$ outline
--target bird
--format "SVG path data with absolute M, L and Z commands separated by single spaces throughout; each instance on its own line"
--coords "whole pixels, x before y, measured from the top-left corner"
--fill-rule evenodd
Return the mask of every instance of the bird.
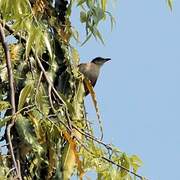
M 97 80 L 99 76 L 100 70 L 104 63 L 105 63 L 110 60 L 112 59 L 108 58 L 97 57 L 95 58 L 90 62 L 88 63 L 83 63 L 79 64 L 79 71 L 89 80 L 90 80 L 92 86 L 94 87 L 96 84 Z M 85 93 L 86 97 L 89 93 L 89 91 L 84 82 Z

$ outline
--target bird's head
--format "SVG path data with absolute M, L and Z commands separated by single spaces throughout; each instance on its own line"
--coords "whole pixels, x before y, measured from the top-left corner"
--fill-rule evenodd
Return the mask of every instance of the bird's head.
M 112 59 L 108 58 L 97 57 L 95 58 L 90 62 L 95 64 L 97 64 L 95 65 L 101 66 L 106 62 Z

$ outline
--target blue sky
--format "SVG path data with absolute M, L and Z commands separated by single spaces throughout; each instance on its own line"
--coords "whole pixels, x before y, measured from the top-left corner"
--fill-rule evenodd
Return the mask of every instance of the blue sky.
M 106 42 L 105 46 L 98 42 L 92 40 L 82 47 L 77 46 L 82 61 L 86 61 L 97 56 L 111 57 L 112 61 L 104 65 L 100 78 L 95 88 L 104 124 L 104 141 L 108 143 L 113 143 L 121 149 L 129 154 L 136 154 L 140 156 L 144 163 L 143 167 L 138 172 L 151 180 L 159 180 L 180 179 L 179 169 L 180 155 L 180 139 L 179 135 L 180 123 L 180 22 L 180 1 L 175 0 L 174 3 L 173 13 L 169 10 L 165 0 L 153 0 L 149 1 L 139 0 L 134 1 L 128 0 L 122 0 L 114 2 L 114 7 L 109 7 L 116 19 L 116 25 L 112 32 L 111 31 L 108 23 L 102 24 L 100 28 Z M 95 115 L 94 110 L 89 97 L 87 99 L 87 109 L 90 119 L 95 120 Z M 81 32 L 83 32 L 82 26 L 78 22 L 77 15 L 73 19 L 74 26 L 78 27 Z

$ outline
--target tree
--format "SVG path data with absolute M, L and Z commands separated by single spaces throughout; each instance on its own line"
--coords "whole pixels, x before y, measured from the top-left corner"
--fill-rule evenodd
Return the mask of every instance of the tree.
M 6 153 L 1 149 L 0 174 L 1 179 L 17 178 L 20 179 L 69 179 L 75 173 L 81 180 L 88 170 L 94 170 L 97 174 L 98 179 L 130 179 L 134 176 L 142 179 L 146 179 L 137 174 L 137 170 L 142 164 L 141 160 L 135 155 L 129 156 L 114 146 L 105 143 L 100 139 L 94 136 L 93 129 L 87 118 L 84 103 L 84 81 L 91 94 L 97 114 L 100 129 L 102 129 L 98 107 L 94 91 L 90 83 L 78 70 L 79 58 L 77 50 L 70 43 L 71 38 L 78 39 L 78 34 L 72 26 L 70 20 L 72 5 L 76 4 L 77 8 L 81 8 L 80 19 L 85 26 L 87 34 L 84 44 L 93 36 L 103 42 L 103 39 L 98 29 L 99 22 L 104 21 L 109 16 L 112 24 L 114 20 L 112 16 L 106 9 L 106 0 L 97 1 L 91 0 L 79 0 L 73 1 L 61 0 L 13 0 L 0 0 L 0 11 L 1 15 L 0 28 L 1 45 L 0 50 L 0 111 L 1 115 L 0 126 L 6 128 L 1 140 L 6 142 L 3 146 L 7 146 L 8 152 Z M 172 9 L 172 1 L 168 0 L 169 7 Z M 10 37 L 11 41 L 7 41 L 6 37 Z

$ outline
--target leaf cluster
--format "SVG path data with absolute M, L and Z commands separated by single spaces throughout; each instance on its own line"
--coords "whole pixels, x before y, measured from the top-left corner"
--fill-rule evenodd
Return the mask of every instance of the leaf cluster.
M 85 1 L 87 0 L 79 0 L 77 4 L 77 6 L 80 6 L 82 10 L 81 9 L 80 15 L 80 19 L 81 23 L 85 24 L 86 32 L 86 39 L 82 44 L 86 43 L 92 35 L 97 39 L 99 39 L 104 45 L 104 41 L 102 37 L 100 31 L 99 33 L 98 27 L 99 23 L 106 20 L 106 18 L 107 14 L 110 18 L 111 22 L 111 27 L 113 27 L 113 25 L 115 22 L 115 21 L 112 15 L 106 10 L 106 6 L 107 4 L 106 0 L 101 0 L 101 4 L 99 1 L 91 0 Z

